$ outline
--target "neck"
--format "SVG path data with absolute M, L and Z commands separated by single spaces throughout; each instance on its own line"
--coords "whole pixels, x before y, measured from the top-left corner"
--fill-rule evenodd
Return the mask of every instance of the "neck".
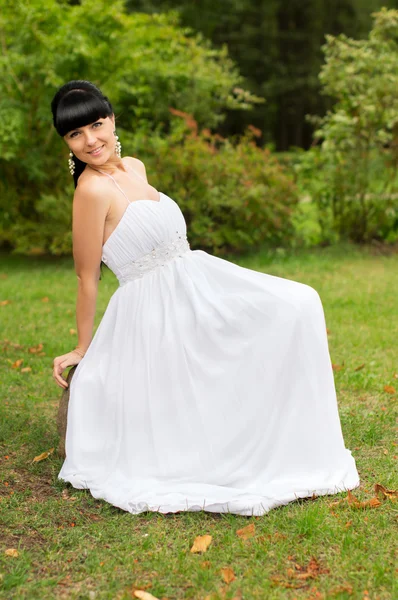
M 87 166 L 92 169 L 97 171 L 101 170 L 111 174 L 119 171 L 128 172 L 123 162 L 122 158 L 117 158 L 116 160 L 108 161 L 102 165 L 96 167 L 88 163 L 87 162 Z

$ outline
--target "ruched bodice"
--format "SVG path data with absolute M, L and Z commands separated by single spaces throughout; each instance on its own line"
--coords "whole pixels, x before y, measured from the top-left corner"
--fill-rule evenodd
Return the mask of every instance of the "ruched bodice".
M 103 246 L 102 260 L 116 275 L 121 285 L 138 278 L 169 261 L 181 256 L 190 250 L 184 216 L 176 202 L 165 194 L 160 193 L 160 201 L 146 200 L 139 200 L 129 203 L 120 221 Z

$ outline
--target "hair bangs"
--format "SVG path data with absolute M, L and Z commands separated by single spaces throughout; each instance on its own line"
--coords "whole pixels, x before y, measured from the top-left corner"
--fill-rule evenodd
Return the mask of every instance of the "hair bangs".
M 66 93 L 60 100 L 57 109 L 55 126 L 59 135 L 63 137 L 70 131 L 90 124 L 101 118 L 105 118 L 113 114 L 105 100 L 85 90 L 76 88 Z

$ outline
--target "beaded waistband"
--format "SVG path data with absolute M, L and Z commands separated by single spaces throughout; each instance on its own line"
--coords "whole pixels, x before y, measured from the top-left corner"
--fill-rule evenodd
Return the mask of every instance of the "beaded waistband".
M 179 256 L 183 256 L 186 252 L 190 251 L 190 246 L 186 236 L 180 236 L 173 241 L 158 246 L 148 253 L 138 259 L 127 264 L 119 270 L 118 278 L 120 287 L 130 281 L 141 278 L 146 274 L 159 267 L 163 266 L 170 261 Z

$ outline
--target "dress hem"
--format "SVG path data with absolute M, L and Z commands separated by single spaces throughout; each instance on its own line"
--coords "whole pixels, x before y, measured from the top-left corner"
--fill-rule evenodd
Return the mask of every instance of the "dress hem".
M 242 516 L 262 516 L 278 506 L 283 506 L 301 499 L 310 498 L 314 496 L 335 495 L 359 487 L 360 479 L 347 477 L 346 483 L 329 487 L 319 487 L 286 493 L 278 497 L 271 497 L 263 496 L 261 501 L 257 501 L 261 495 L 242 491 L 242 494 L 237 493 L 237 497 L 233 500 L 225 502 L 212 500 L 208 504 L 204 497 L 203 504 L 199 504 L 197 499 L 187 497 L 184 502 L 180 501 L 183 495 L 177 491 L 174 495 L 171 491 L 166 495 L 173 495 L 179 498 L 171 502 L 158 503 L 153 501 L 149 503 L 138 499 L 134 502 L 133 500 L 119 501 L 100 490 L 97 491 L 86 484 L 75 475 L 71 475 L 67 477 L 57 477 L 61 480 L 70 483 L 75 489 L 87 489 L 96 500 L 103 500 L 124 511 L 133 514 L 140 514 L 146 512 L 158 512 L 164 514 L 182 512 L 206 512 L 226 514 L 234 514 Z M 238 498 L 245 495 L 252 498 L 252 503 L 249 499 Z

